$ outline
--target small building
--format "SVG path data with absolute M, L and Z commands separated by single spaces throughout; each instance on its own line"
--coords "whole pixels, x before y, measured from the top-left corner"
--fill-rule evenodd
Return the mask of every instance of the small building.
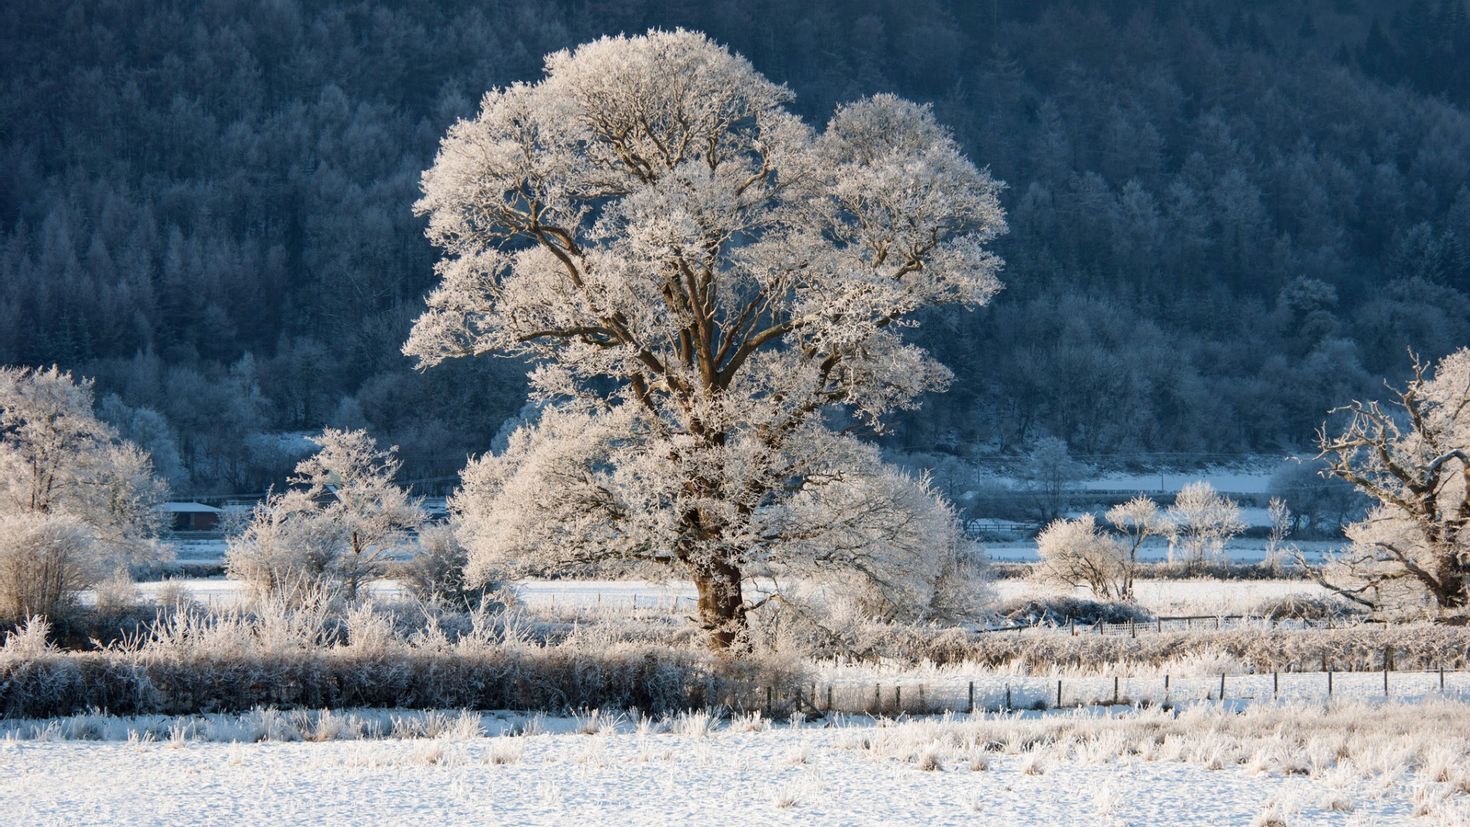
M 166 502 L 159 509 L 166 514 L 170 522 L 170 530 L 177 532 L 211 532 L 220 530 L 221 517 L 223 513 L 222 509 L 196 502 Z

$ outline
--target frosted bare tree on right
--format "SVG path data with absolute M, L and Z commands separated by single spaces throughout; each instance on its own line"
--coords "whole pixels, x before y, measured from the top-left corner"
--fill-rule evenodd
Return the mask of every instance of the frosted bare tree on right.
M 1325 426 L 1318 432 L 1322 458 L 1328 462 L 1328 473 L 1345 480 L 1379 502 L 1366 518 L 1347 527 L 1351 546 L 1331 559 L 1319 577 L 1321 583 L 1339 594 L 1374 611 L 1430 610 L 1443 613 L 1470 605 L 1470 349 L 1461 349 L 1443 358 L 1432 370 L 1415 356 L 1411 380 L 1385 404 L 1355 402 L 1337 411 L 1349 417 L 1341 432 L 1330 435 Z

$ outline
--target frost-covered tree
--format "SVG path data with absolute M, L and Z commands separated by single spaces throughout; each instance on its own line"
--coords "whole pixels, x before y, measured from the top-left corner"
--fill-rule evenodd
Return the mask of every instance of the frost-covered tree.
M 1042 520 L 1053 520 L 1064 512 L 1070 493 L 1076 489 L 1079 481 L 1087 473 L 1087 466 L 1073 459 L 1066 441 L 1053 437 L 1039 438 L 1024 457 L 1017 474 L 1033 494 L 1036 507 Z
M 117 569 L 159 557 L 163 553 L 154 539 L 162 524 L 158 506 L 166 497 L 166 487 L 154 474 L 148 454 L 120 437 L 94 414 L 92 383 L 60 370 L 0 367 L 0 525 L 0 615 L 21 616 L 34 613 L 55 615 L 82 589 Z
M 1170 556 L 1172 561 L 1176 549 L 1182 550 L 1184 563 L 1192 568 L 1198 566 L 1208 559 L 1223 559 L 1225 543 L 1246 529 L 1237 504 L 1232 500 L 1218 493 L 1208 482 L 1202 480 L 1185 485 L 1177 494 L 1167 513 L 1171 524 Z
M 416 548 L 411 556 L 394 569 L 394 575 L 416 598 L 426 603 L 475 606 L 483 596 L 497 588 L 500 584 L 492 581 L 483 583 L 480 587 L 469 587 L 466 578 L 468 552 L 459 540 L 453 525 L 437 524 L 423 527 L 418 533 Z
M 1138 495 L 1128 501 L 1113 506 L 1105 514 L 1106 521 L 1122 536 L 1123 551 L 1122 578 L 1119 598 L 1130 601 L 1134 595 L 1134 583 L 1138 562 L 1138 552 L 1149 538 L 1169 536 L 1173 526 L 1166 515 L 1162 513 L 1154 500 L 1144 495 Z
M 1291 534 L 1294 516 L 1286 501 L 1279 497 L 1271 497 L 1268 502 L 1267 512 L 1270 523 L 1265 547 L 1264 564 L 1274 570 L 1279 570 L 1283 559 L 1287 554 L 1286 540 Z
M 1321 582 L 1346 597 L 1373 610 L 1402 610 L 1429 607 L 1441 612 L 1470 606 L 1470 349 L 1461 349 L 1443 358 L 1432 370 L 1415 357 L 1412 378 L 1387 404 L 1355 402 L 1341 410 L 1349 418 L 1340 433 L 1328 433 L 1325 424 L 1319 434 L 1321 453 L 1332 475 L 1347 481 L 1379 503 L 1366 518 L 1347 527 L 1351 546 L 1330 561 Z
M 1086 514 L 1074 519 L 1057 519 L 1046 526 L 1036 537 L 1039 560 L 1037 575 L 1041 581 L 1073 588 L 1086 586 L 1097 597 L 1104 600 L 1122 600 L 1128 597 L 1127 588 L 1132 585 L 1128 546 L 1096 523 L 1094 515 Z
M 320 450 L 298 463 L 290 490 L 273 495 L 257 507 L 245 531 L 231 540 L 226 563 L 231 573 L 251 584 L 258 594 L 304 595 L 305 590 L 323 588 L 340 591 L 345 600 L 355 602 L 364 583 L 382 574 L 389 555 L 405 543 L 410 532 L 418 529 L 427 517 L 419 503 L 393 481 L 400 466 L 395 447 L 382 450 L 366 431 L 328 428 L 312 440 Z
M 939 546 L 886 543 L 948 510 L 917 481 L 890 472 L 845 426 L 880 427 L 884 414 L 945 386 L 951 374 L 901 336 L 923 310 L 940 305 L 983 306 L 998 290 L 998 260 L 986 247 L 1005 226 L 994 180 L 970 163 L 927 108 L 884 94 L 842 106 L 818 132 L 787 109 L 792 94 L 699 33 L 654 31 L 645 36 L 608 38 L 547 56 L 543 79 L 488 92 L 477 116 L 453 125 L 425 179 L 417 211 L 429 217 L 428 237 L 444 251 L 438 285 L 404 349 L 426 368 L 453 357 L 501 352 L 533 360 L 532 392 L 544 405 L 540 419 L 512 436 L 506 451 L 471 462 L 456 500 L 475 574 L 625 557 L 666 562 L 694 580 L 712 645 L 724 649 L 739 639 L 749 607 L 741 586 L 753 564 L 854 573 L 885 589 L 895 562 L 906 573 L 937 568 L 911 559 Z M 807 535 L 828 523 L 834 527 L 824 546 Z

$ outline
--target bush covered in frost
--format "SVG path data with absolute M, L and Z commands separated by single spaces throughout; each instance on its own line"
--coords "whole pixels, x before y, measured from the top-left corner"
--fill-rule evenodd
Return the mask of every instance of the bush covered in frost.
M 1022 625 L 1061 626 L 1075 623 L 1079 625 L 1106 624 L 1151 621 L 1154 617 L 1146 609 L 1132 602 L 1106 602 L 1066 595 L 1018 597 L 1007 601 L 998 610 L 1007 623 Z
M 774 697 L 788 697 L 797 681 L 793 669 L 771 658 L 723 659 L 698 647 L 623 641 L 570 639 L 556 645 L 531 641 L 510 614 L 477 613 L 468 628 L 451 634 L 433 622 L 406 636 L 393 615 L 362 607 L 340 620 L 319 607 L 266 606 L 252 614 L 182 611 L 166 616 L 131 643 L 88 652 L 67 652 L 48 644 L 45 624 L 34 624 L 8 634 L 0 651 L 0 717 L 45 717 L 98 709 L 117 714 L 176 714 L 246 710 L 259 706 L 330 708 L 352 707 L 514 709 L 636 708 L 647 711 L 760 705 L 769 686 Z

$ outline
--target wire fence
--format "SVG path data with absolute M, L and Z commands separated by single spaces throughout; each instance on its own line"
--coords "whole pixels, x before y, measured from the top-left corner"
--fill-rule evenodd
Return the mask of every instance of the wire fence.
M 975 630 L 979 634 L 1018 632 L 1068 633 L 1072 636 L 1093 635 L 1137 637 L 1141 634 L 1170 632 L 1215 630 L 1324 629 L 1347 628 L 1363 625 L 1385 624 L 1384 620 L 1368 618 L 1276 618 L 1257 615 L 1228 615 L 1202 615 L 1160 616 L 1150 619 L 1111 623 L 1098 622 L 1081 624 L 1071 621 L 1064 625 L 1044 624 L 1017 624 L 987 627 Z
M 1224 673 L 1213 675 L 1122 675 L 1079 677 L 986 675 L 968 679 L 933 681 L 895 679 L 866 682 L 852 680 L 816 681 L 793 691 L 762 687 L 745 696 L 727 699 L 731 710 L 824 715 L 829 713 L 862 714 L 889 717 L 951 713 L 994 713 L 1104 707 L 1170 706 L 1203 702 L 1244 704 L 1281 701 L 1310 702 L 1381 699 L 1411 701 L 1437 696 L 1470 701 L 1470 669 L 1402 670 L 1387 668 L 1381 671 Z

